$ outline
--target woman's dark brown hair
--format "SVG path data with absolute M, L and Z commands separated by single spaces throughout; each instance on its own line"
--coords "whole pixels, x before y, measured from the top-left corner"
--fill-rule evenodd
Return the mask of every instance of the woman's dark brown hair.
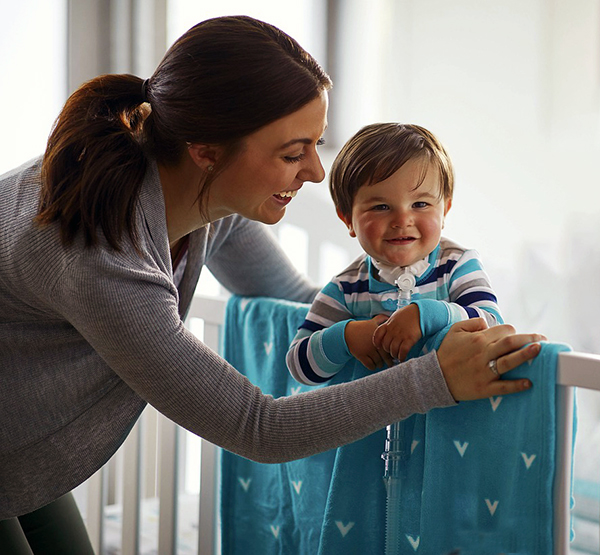
M 100 231 L 112 247 L 118 250 L 125 231 L 136 245 L 135 209 L 149 157 L 164 165 L 178 164 L 188 143 L 221 145 L 226 154 L 198 190 L 200 210 L 204 210 L 210 182 L 237 153 L 245 137 L 264 126 L 301 108 L 331 86 L 330 79 L 316 61 L 293 39 L 275 27 L 247 16 L 232 16 L 207 20 L 193 27 L 174 43 L 148 81 L 129 75 L 104 75 L 87 82 L 71 95 L 56 122 L 48 141 L 42 167 L 42 188 L 37 222 L 44 224 L 58 222 L 63 242 L 70 244 L 81 231 L 87 246 L 97 245 Z

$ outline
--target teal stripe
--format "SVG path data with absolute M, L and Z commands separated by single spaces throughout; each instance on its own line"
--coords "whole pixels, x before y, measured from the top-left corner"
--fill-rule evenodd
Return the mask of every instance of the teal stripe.
M 483 269 L 478 259 L 472 259 L 459 266 L 455 266 L 452 276 L 451 281 L 458 278 L 474 272 L 482 271 Z

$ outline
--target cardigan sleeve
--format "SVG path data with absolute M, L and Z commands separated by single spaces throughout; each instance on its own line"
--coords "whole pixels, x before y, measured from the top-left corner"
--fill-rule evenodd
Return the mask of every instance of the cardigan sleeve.
M 244 296 L 264 296 L 308 303 L 313 300 L 319 289 L 295 268 L 273 234 L 264 224 L 246 219 L 240 216 L 233 216 L 220 221 L 214 228 L 215 233 L 207 258 L 207 266 L 220 283 L 233 293 Z

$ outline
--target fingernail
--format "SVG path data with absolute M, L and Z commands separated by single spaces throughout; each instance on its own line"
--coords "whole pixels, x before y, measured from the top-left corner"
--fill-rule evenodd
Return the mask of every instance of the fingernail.
M 523 390 L 524 389 L 529 389 L 531 386 L 532 385 L 530 381 L 526 380 L 525 379 L 522 383 Z

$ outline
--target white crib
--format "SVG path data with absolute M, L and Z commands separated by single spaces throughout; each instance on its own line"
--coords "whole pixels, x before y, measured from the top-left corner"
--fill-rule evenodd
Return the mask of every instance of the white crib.
M 151 552 L 161 555 L 174 555 L 178 553 L 197 553 L 201 555 L 215 555 L 220 553 L 217 492 L 217 447 L 202 439 L 200 463 L 197 471 L 200 475 L 200 492 L 194 507 L 196 514 L 186 506 L 185 515 L 188 521 L 193 512 L 197 537 L 193 546 L 177 547 L 180 531 L 178 527 L 182 511 L 177 509 L 182 497 L 181 477 L 183 445 L 187 432 L 154 411 L 146 411 L 120 450 L 106 466 L 89 479 L 83 487 L 86 491 L 87 503 L 86 521 L 94 547 L 98 555 L 118 553 L 133 555 L 144 553 L 141 544 L 142 515 L 145 499 L 142 483 L 157 483 L 155 504 L 157 536 L 155 545 Z M 554 517 L 555 555 L 569 555 L 570 517 L 571 447 L 572 443 L 574 387 L 600 391 L 600 356 L 580 353 L 564 353 L 560 355 L 557 383 L 559 427 L 557 445 L 557 466 L 559 470 L 555 478 L 555 513 Z M 199 319 L 204 322 L 203 341 L 214 350 L 219 350 L 221 329 L 224 321 L 226 298 L 196 297 L 192 305 L 188 322 Z M 121 514 L 121 547 L 107 546 L 105 539 L 111 498 L 117 499 Z M 119 479 L 109 478 L 117 473 Z

